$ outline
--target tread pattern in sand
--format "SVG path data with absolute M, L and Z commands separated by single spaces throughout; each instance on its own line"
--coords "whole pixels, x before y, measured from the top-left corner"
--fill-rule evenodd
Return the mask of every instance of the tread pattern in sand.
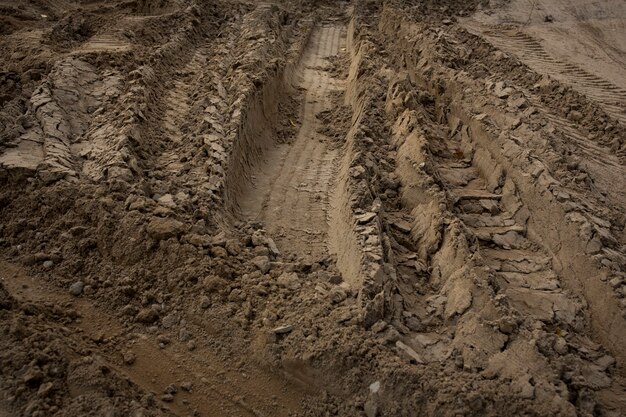
M 537 39 L 516 29 L 502 29 L 496 26 L 476 27 L 471 26 L 469 30 L 484 37 L 495 46 L 504 51 L 515 55 L 534 70 L 540 73 L 545 73 L 572 86 L 601 105 L 609 114 L 622 122 L 626 124 L 626 90 L 598 76 L 587 71 L 572 63 L 563 61 L 549 54 Z
M 542 248 L 541 242 L 536 241 L 528 234 L 527 225 L 530 214 L 524 207 L 523 202 L 518 196 L 513 182 L 507 181 L 504 173 L 499 177 L 493 174 L 492 166 L 474 154 L 459 161 L 457 157 L 460 151 L 454 141 L 448 141 L 448 148 L 439 155 L 440 177 L 454 203 L 454 212 L 477 239 L 484 263 L 493 273 L 500 291 L 506 295 L 516 310 L 545 322 L 562 321 L 570 325 L 575 319 L 578 306 L 577 302 L 562 291 L 558 275 L 552 268 L 551 255 Z
M 299 85 L 304 91 L 302 110 L 302 124 L 291 144 L 276 146 L 266 153 L 263 165 L 255 177 L 253 187 L 241 200 L 241 206 L 244 216 L 250 219 L 263 221 L 272 235 L 276 237 L 278 246 L 282 250 L 315 256 L 324 255 L 328 249 L 326 239 L 328 223 L 329 192 L 332 188 L 339 150 L 330 148 L 318 131 L 323 126 L 316 114 L 332 107 L 331 93 L 339 89 L 338 81 L 323 69 L 326 59 L 338 53 L 343 39 L 341 26 L 327 25 L 314 32 L 303 57 Z

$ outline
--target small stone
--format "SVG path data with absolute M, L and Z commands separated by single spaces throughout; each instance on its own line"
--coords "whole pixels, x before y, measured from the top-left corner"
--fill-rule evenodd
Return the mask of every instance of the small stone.
M 235 256 L 239 255 L 241 253 L 242 249 L 240 244 L 237 240 L 233 239 L 226 241 L 225 248 L 230 255 Z
M 362 224 L 368 223 L 376 217 L 376 213 L 372 212 L 367 212 L 367 213 L 360 215 L 356 217 L 357 223 Z
M 136 357 L 134 353 L 130 352 L 127 352 L 123 354 L 123 360 L 125 364 L 129 366 L 135 363 L 136 359 Z
M 209 293 L 216 293 L 220 292 L 226 288 L 227 282 L 223 279 L 217 276 L 211 275 L 206 277 L 203 281 L 203 285 L 205 290 Z
M 174 219 L 166 218 L 155 218 L 149 222 L 146 229 L 149 236 L 156 240 L 166 240 L 170 238 L 179 236 L 185 229 L 185 225 L 181 222 Z
M 228 254 L 227 250 L 224 248 L 220 246 L 212 246 L 210 250 L 212 256 L 216 258 L 227 258 Z
M 37 367 L 30 367 L 23 377 L 23 381 L 28 385 L 31 386 L 38 386 L 43 379 L 43 374 L 39 368 Z
M 166 394 L 162 396 L 161 395 L 161 400 L 165 402 L 173 402 L 174 398 L 175 397 L 171 394 Z
M 267 240 L 263 231 L 257 230 L 251 236 L 251 242 L 253 246 L 263 246 L 266 244 Z
M 207 235 L 202 235 L 194 233 L 193 233 L 186 235 L 184 238 L 185 241 L 190 244 L 199 247 L 206 247 L 210 246 L 210 237 Z
M 226 242 L 226 236 L 225 232 L 222 231 L 216 235 L 211 239 L 211 244 L 215 246 L 225 246 Z
M 499 329 L 502 333 L 507 334 L 511 334 L 517 330 L 517 323 L 512 319 L 508 317 L 501 319 L 499 323 Z
M 388 325 L 385 321 L 381 320 L 372 325 L 371 330 L 374 333 L 379 333 L 386 329 L 387 325 Z
M 182 342 L 184 342 L 188 341 L 192 338 L 192 334 L 185 328 L 181 328 L 179 331 L 179 340 Z
M 610 280 L 609 279 L 609 283 L 613 289 L 615 289 L 622 285 L 623 280 L 619 277 L 615 277 Z
M 40 386 L 38 390 L 37 395 L 44 398 L 48 397 L 52 390 L 54 386 L 52 382 L 48 382 L 41 385 Z
M 297 290 L 301 285 L 298 275 L 294 272 L 286 272 L 282 274 L 277 278 L 277 284 L 283 287 L 293 290 Z
M 157 202 L 161 205 L 165 207 L 170 208 L 172 209 L 177 207 L 176 203 L 175 203 L 172 195 L 170 194 L 166 194 L 158 198 Z
M 70 294 L 77 297 L 81 295 L 83 291 L 84 287 L 84 283 L 81 281 L 77 281 L 70 286 L 69 290 Z
M 424 331 L 425 325 L 416 317 L 410 317 L 405 320 L 405 325 L 412 331 L 416 332 L 420 332 Z
M 558 337 L 555 342 L 554 345 L 554 349 L 557 353 L 561 355 L 565 355 L 568 351 L 568 348 L 566 340 L 562 337 Z
M 177 324 L 179 319 L 178 315 L 174 314 L 169 314 L 162 319 L 162 326 L 167 329 L 172 327 L 176 325 Z
M 282 254 L 281 253 L 275 243 L 271 238 L 268 237 L 266 238 L 267 242 L 267 246 L 271 254 L 275 256 L 279 256 Z
M 164 393 L 169 394 L 176 394 L 178 391 L 178 389 L 176 385 L 174 384 L 170 384 L 164 389 Z
M 334 287 L 329 291 L 328 296 L 330 300 L 333 304 L 337 304 L 342 302 L 343 301 L 347 298 L 347 294 L 345 290 L 343 288 L 339 287 Z
M 571 120 L 575 122 L 578 122 L 583 119 L 584 116 L 583 115 L 580 111 L 574 110 L 573 110 L 569 113 L 568 118 Z
M 383 336 L 383 339 L 385 343 L 394 343 L 400 339 L 400 333 L 393 327 L 389 327 Z
M 406 356 L 406 357 L 412 361 L 414 361 L 419 364 L 423 364 L 424 362 L 420 355 L 411 348 L 399 340 L 395 343 L 399 353 L 401 353 Z
M 599 253 L 602 249 L 603 246 L 602 243 L 598 237 L 595 237 L 589 241 L 586 246 L 585 251 L 587 254 L 595 254 Z
M 137 314 L 136 319 L 139 322 L 148 324 L 153 323 L 158 320 L 158 315 L 156 311 L 151 308 L 144 308 Z
M 192 388 L 192 383 L 188 381 L 183 381 L 181 384 L 181 389 L 188 392 L 191 392 Z
M 251 260 L 252 264 L 254 264 L 261 272 L 261 273 L 265 274 L 269 271 L 271 266 L 269 258 L 266 256 L 257 256 Z
M 160 334 L 160 335 L 157 336 L 157 341 L 158 343 L 163 345 L 167 345 L 170 343 L 170 339 L 165 335 Z
M 283 325 L 285 326 L 280 326 L 276 328 L 275 328 L 271 331 L 275 334 L 283 334 L 290 333 L 293 329 L 293 325 Z
M 411 231 L 411 226 L 409 222 L 402 220 L 398 220 L 391 223 L 391 225 L 396 229 L 403 233 L 410 233 Z
M 269 256 L 270 254 L 270 250 L 265 246 L 259 245 L 261 246 L 255 246 L 253 250 L 255 256 Z
M 354 316 L 352 311 L 348 308 L 345 307 L 343 308 L 338 309 L 339 313 L 336 321 L 339 323 L 343 323 L 348 321 L 352 319 Z
M 53 261 L 49 260 L 43 262 L 43 266 L 45 269 L 49 269 L 53 267 L 54 263 Z
M 211 301 L 209 297 L 205 296 L 202 296 L 200 304 L 201 308 L 206 309 L 210 307 L 211 305 Z

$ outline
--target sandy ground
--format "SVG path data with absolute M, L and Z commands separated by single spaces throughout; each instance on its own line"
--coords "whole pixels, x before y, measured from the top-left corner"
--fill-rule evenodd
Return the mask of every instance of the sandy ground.
M 37 1 L 0 2 L 0 416 L 591 416 L 614 417 L 626 414 L 626 134 L 625 6 L 623 1 L 476 1 L 382 0 L 270 2 L 201 0 Z

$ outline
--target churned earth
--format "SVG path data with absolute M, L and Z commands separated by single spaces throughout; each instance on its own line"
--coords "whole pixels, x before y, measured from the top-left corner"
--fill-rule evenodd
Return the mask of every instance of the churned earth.
M 144 0 L 0 0 L 0 416 L 573 416 L 616 417 L 626 414 L 626 83 L 623 1 L 363 0 L 344 1 Z

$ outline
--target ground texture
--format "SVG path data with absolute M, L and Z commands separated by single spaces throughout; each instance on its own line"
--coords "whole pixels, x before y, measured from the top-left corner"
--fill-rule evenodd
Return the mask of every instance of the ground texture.
M 102 1 L 72 0 L 0 1 L 0 417 L 19 416 L 577 416 L 618 417 L 626 414 L 626 42 L 624 1 L 356 0 L 352 1 L 134 0 Z

